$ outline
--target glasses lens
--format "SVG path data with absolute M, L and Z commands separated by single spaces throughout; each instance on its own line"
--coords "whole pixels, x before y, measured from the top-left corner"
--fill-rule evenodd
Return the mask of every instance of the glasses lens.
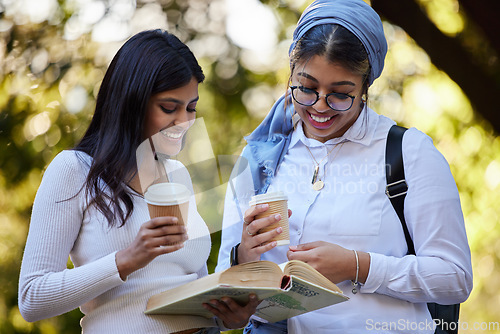
M 338 111 L 343 111 L 347 110 L 351 107 L 353 102 L 353 98 L 350 96 L 346 94 L 338 93 L 332 93 L 328 95 L 327 100 L 328 103 L 331 108 Z
M 312 105 L 316 102 L 317 98 L 316 92 L 314 90 L 308 89 L 304 87 L 299 86 L 292 90 L 292 95 L 296 101 L 300 104 L 307 106 L 311 106 Z

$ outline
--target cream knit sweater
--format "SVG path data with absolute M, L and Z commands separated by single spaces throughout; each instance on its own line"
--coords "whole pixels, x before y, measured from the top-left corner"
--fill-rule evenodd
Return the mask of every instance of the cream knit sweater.
M 28 236 L 21 269 L 19 288 L 19 309 L 24 318 L 31 322 L 59 315 L 79 307 L 85 315 L 81 321 L 82 332 L 95 334 L 126 333 L 168 333 L 192 328 L 216 326 L 212 319 L 183 316 L 147 316 L 144 312 L 148 298 L 152 295 L 207 275 L 206 263 L 210 250 L 211 242 L 207 226 L 197 212 L 193 195 L 191 199 L 188 226 L 189 239 L 181 250 L 158 257 L 145 267 L 129 275 L 126 281 L 121 281 L 115 261 L 116 252 L 130 245 L 142 224 L 149 220 L 147 205 L 139 195 L 134 197 L 134 212 L 123 227 L 109 227 L 103 215 L 93 207 L 88 207 L 83 191 L 79 192 L 87 175 L 91 158 L 84 153 L 73 151 L 62 151 L 51 163 L 45 173 L 35 199 Z M 193 188 L 186 169 L 181 173 L 176 174 L 184 180 L 176 180 Z M 67 269 L 68 254 L 76 268 Z

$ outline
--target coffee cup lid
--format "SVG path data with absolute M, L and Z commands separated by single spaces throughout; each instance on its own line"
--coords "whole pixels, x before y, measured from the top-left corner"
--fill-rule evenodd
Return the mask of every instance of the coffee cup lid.
M 274 192 L 263 194 L 252 196 L 251 201 L 250 199 L 249 205 L 252 206 L 263 203 L 274 201 L 288 200 L 288 198 L 284 193 L 283 191 L 278 191 Z
M 147 203 L 159 205 L 170 205 L 183 203 L 189 201 L 190 196 L 190 192 L 186 186 L 182 184 L 178 183 L 169 183 L 165 182 L 163 183 L 159 183 L 149 186 L 144 195 L 144 198 Z

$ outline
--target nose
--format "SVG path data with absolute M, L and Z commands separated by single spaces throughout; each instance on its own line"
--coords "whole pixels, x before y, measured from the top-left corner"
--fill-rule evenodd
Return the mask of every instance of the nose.
M 330 111 L 331 109 L 326 100 L 326 94 L 318 94 L 318 99 L 314 105 L 312 106 L 316 111 L 320 113 L 324 113 Z
M 179 126 L 185 127 L 189 127 L 190 116 L 187 110 L 181 110 L 183 111 L 179 111 L 176 113 L 176 117 L 174 121 L 174 125 Z

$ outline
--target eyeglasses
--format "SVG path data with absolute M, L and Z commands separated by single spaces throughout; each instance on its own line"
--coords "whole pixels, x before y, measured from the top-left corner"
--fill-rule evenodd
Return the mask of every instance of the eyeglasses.
M 324 96 L 327 104 L 331 109 L 338 111 L 346 111 L 350 109 L 353 104 L 355 97 L 348 94 L 341 93 L 337 93 L 333 92 L 325 95 L 321 95 L 316 91 L 312 89 L 307 88 L 303 86 L 290 86 L 293 99 L 298 103 L 305 106 L 312 106 L 318 101 L 320 97 Z

